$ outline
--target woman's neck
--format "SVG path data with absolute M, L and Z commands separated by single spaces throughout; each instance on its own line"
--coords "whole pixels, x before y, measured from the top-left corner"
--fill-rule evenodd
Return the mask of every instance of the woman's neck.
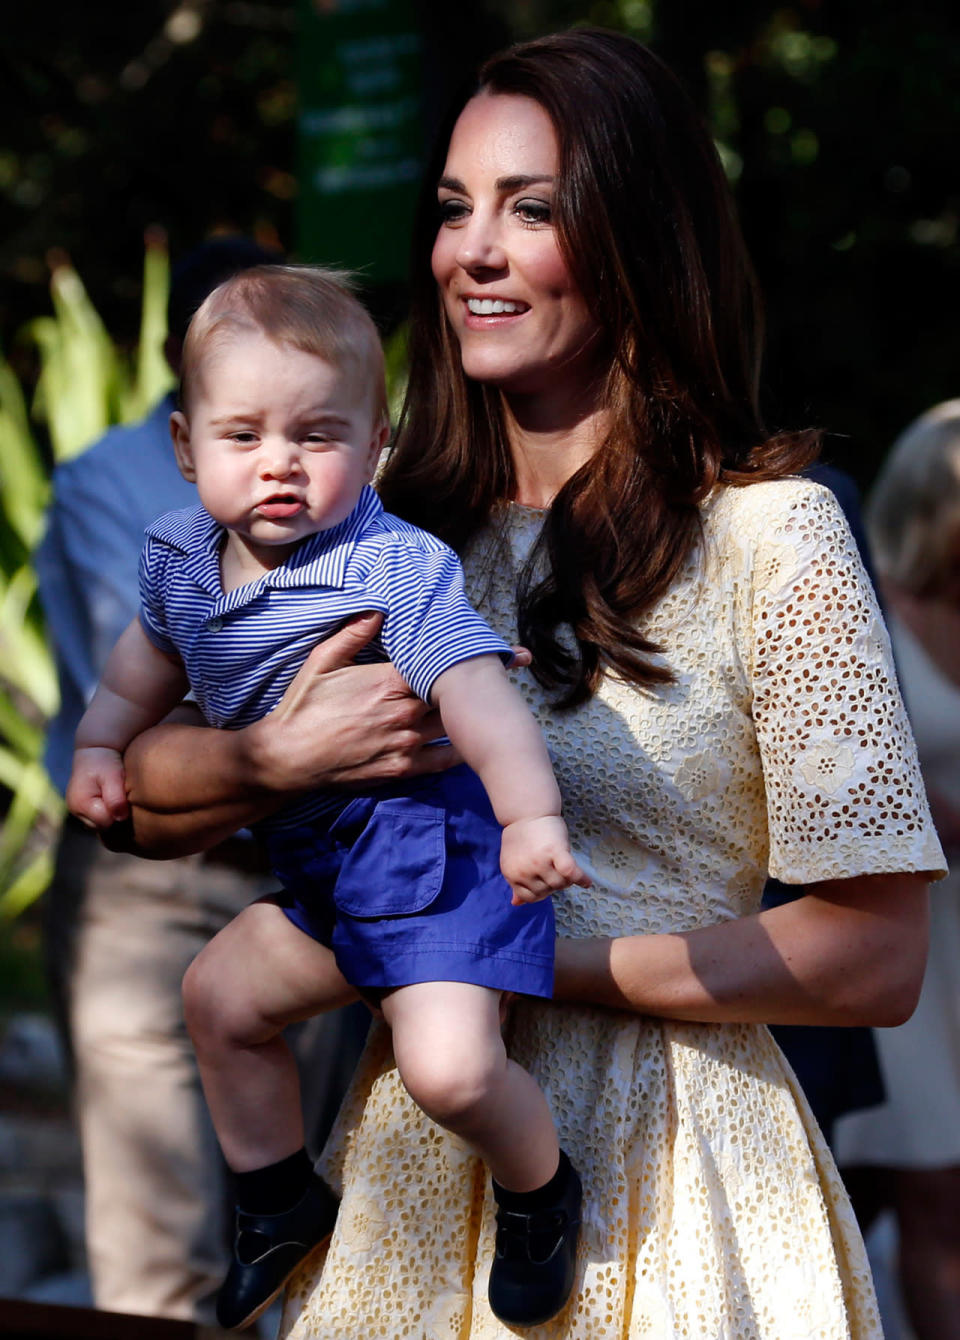
M 580 397 L 576 403 L 561 404 L 554 393 L 549 398 L 504 396 L 505 428 L 514 466 L 516 489 L 513 501 L 535 507 L 548 507 L 563 486 L 593 455 L 601 444 L 609 426 L 609 414 L 598 402 L 598 396 Z

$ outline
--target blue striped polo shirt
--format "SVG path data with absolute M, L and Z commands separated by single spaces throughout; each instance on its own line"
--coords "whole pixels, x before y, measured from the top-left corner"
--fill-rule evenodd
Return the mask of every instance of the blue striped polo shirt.
M 274 709 L 312 648 L 356 613 L 372 610 L 384 613 L 382 632 L 359 659 L 391 662 L 416 694 L 428 703 L 434 680 L 458 662 L 491 652 L 509 662 L 512 650 L 478 615 L 465 596 L 462 568 L 454 552 L 436 537 L 386 512 L 374 490 L 367 485 L 352 513 L 342 523 L 304 539 L 281 566 L 225 594 L 220 581 L 220 551 L 225 529 L 200 506 L 167 513 L 149 526 L 140 564 L 141 621 L 146 634 L 160 650 L 180 656 L 198 706 L 211 726 L 240 729 Z M 283 810 L 267 827 L 299 825 L 340 810 L 351 798 L 319 792 Z

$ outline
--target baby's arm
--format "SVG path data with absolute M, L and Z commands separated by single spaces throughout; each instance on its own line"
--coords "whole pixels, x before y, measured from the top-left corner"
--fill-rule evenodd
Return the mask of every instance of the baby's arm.
M 121 753 L 136 736 L 159 722 L 181 700 L 188 686 L 181 662 L 156 648 L 146 636 L 138 619 L 134 619 L 121 636 L 110 655 L 94 697 L 81 720 L 75 738 L 73 768 L 66 795 L 67 807 L 87 824 L 103 829 L 126 817 L 128 812 Z
M 591 882 L 572 856 L 565 824 L 561 817 L 561 798 L 542 733 L 518 691 L 511 685 L 497 656 L 485 655 L 461 662 L 439 676 L 430 692 L 450 739 L 484 784 L 497 818 L 504 829 L 501 850 L 501 868 L 512 889 L 514 904 L 537 900 L 574 882 L 586 888 Z

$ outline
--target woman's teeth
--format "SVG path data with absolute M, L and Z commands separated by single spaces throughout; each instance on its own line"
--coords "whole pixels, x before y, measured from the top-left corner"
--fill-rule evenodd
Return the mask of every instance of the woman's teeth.
M 486 315 L 518 313 L 525 309 L 525 305 L 509 301 L 497 299 L 484 299 L 468 298 L 466 301 L 469 312 L 475 315 Z

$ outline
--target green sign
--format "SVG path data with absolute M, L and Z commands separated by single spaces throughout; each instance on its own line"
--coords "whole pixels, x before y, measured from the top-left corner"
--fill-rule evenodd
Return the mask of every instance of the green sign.
M 304 260 L 343 266 L 357 271 L 371 284 L 403 280 L 407 276 L 410 226 L 422 166 L 421 81 L 421 38 L 413 0 L 300 0 L 299 13 L 299 252 Z

